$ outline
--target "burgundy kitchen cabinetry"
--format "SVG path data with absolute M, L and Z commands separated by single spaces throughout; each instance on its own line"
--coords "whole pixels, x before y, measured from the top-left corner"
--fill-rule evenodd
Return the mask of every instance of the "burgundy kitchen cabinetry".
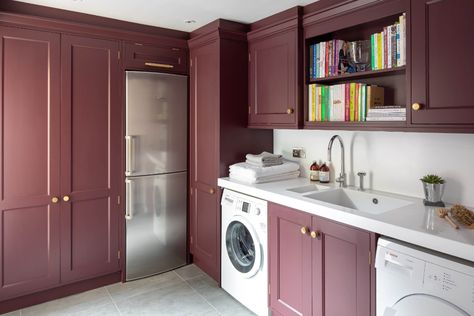
M 457 128 L 474 131 L 474 89 L 472 89 L 472 75 L 474 71 L 471 52 L 474 48 L 474 42 L 470 40 L 474 26 L 473 11 L 474 13 L 474 2 L 467 0 L 452 0 L 430 1 L 411 1 L 412 45 L 411 53 L 412 63 L 412 99 L 411 122 L 412 126 L 431 124 L 451 126 L 454 132 Z
M 303 7 L 295 7 L 265 20 L 254 23 L 251 31 L 247 34 L 249 49 L 248 73 L 249 83 L 249 114 L 248 123 L 249 127 L 264 128 L 297 128 L 302 122 L 302 75 L 301 70 L 302 64 L 301 51 L 302 38 L 300 17 Z
M 375 281 L 372 255 L 375 249 L 375 235 L 371 233 L 279 205 L 270 203 L 269 207 L 270 283 L 270 307 L 277 315 L 288 316 L 298 315 L 333 316 L 360 316 L 375 315 L 374 291 Z
M 26 293 L 55 286 L 60 283 L 60 203 L 52 203 L 52 198 L 60 196 L 60 174 L 59 170 L 60 148 L 60 38 L 59 34 L 0 27 L 1 40 L 0 61 L 1 142 L 0 192 L 1 196 L 0 205 L 0 300 Z
M 124 56 L 124 68 L 128 70 L 141 70 L 167 72 L 184 74 L 188 74 L 187 57 L 187 48 L 176 44 L 176 47 L 163 46 L 146 44 L 125 42 L 123 46 Z
M 0 266 L 1 276 L 0 301 L 77 281 L 119 271 L 118 250 L 118 218 L 120 210 L 117 204 L 119 194 L 121 169 L 120 132 L 121 117 L 118 84 L 118 42 L 69 36 L 43 32 L 2 27 L 0 31 L 2 36 L 1 69 L 2 142 L 1 207 L 0 239 L 1 255 Z
M 217 186 L 217 177 L 228 176 L 228 165 L 245 160 L 245 153 L 272 150 L 272 131 L 247 129 L 247 46 L 245 34 L 246 27 L 241 24 L 222 20 L 218 20 L 192 33 L 189 41 L 190 53 L 190 251 L 196 264 L 214 279 L 220 281 L 220 192 Z

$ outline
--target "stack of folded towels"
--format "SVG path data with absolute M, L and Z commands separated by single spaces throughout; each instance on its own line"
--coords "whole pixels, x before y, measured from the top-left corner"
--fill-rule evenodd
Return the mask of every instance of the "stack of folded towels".
M 232 179 L 251 184 L 285 180 L 299 177 L 300 172 L 299 169 L 299 164 L 290 161 L 284 160 L 281 155 L 276 155 L 266 152 L 262 152 L 260 155 L 246 154 L 246 162 L 243 162 L 232 165 L 229 168 L 230 173 L 229 177 Z

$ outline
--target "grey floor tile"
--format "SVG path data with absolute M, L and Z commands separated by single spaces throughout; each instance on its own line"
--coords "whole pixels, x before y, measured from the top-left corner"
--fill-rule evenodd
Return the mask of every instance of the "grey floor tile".
M 122 283 L 117 283 L 106 287 L 112 298 L 116 303 L 130 298 L 134 296 L 138 295 L 158 289 L 163 287 L 172 286 L 176 284 L 183 283 L 182 279 L 178 277 L 173 271 L 138 280 Z
M 0 314 L 0 315 L 5 316 L 21 316 L 20 310 L 16 310 L 18 311 L 14 311 L 4 314 Z
M 205 273 L 195 265 L 193 264 L 189 265 L 188 265 L 175 270 L 174 270 L 179 276 L 185 280 L 186 280 L 197 277 L 198 276 L 205 275 Z
M 215 314 L 215 309 L 210 305 L 188 285 L 183 282 L 169 286 L 156 289 L 152 291 L 137 295 L 117 303 L 118 308 L 122 315 L 132 315 L 136 316 L 155 315 L 165 315 L 169 316 L 178 315 L 182 316 L 189 315 L 210 315 Z
M 37 305 L 21 310 L 21 316 L 39 316 L 46 315 L 50 316 L 61 315 L 117 315 L 108 313 L 113 311 L 110 307 L 114 307 L 113 303 L 105 287 L 74 295 Z M 96 309 L 98 313 L 100 311 L 98 314 L 95 313 Z

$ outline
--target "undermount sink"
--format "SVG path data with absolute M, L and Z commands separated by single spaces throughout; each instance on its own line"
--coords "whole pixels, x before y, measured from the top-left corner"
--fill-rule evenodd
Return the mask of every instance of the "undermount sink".
M 305 193 L 317 191 L 326 190 L 328 189 L 328 187 L 316 185 L 317 184 L 310 184 L 308 185 L 292 188 L 286 190 L 289 191 L 302 194 Z
M 344 207 L 355 210 L 372 214 L 381 214 L 385 212 L 406 206 L 413 203 L 405 200 L 364 192 L 348 189 L 338 189 L 320 192 L 316 192 L 311 194 L 305 195 L 305 197 L 316 200 Z

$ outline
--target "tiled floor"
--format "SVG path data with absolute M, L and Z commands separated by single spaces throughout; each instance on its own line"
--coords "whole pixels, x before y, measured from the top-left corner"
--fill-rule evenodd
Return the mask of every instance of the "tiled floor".
M 64 298 L 23 309 L 4 315 L 13 316 L 19 316 L 68 315 L 75 316 L 150 315 L 165 315 L 169 316 L 200 315 L 212 316 L 217 315 L 246 316 L 254 315 L 216 285 L 218 284 L 193 264 L 179 269 L 156 276 L 127 283 L 119 283 Z

